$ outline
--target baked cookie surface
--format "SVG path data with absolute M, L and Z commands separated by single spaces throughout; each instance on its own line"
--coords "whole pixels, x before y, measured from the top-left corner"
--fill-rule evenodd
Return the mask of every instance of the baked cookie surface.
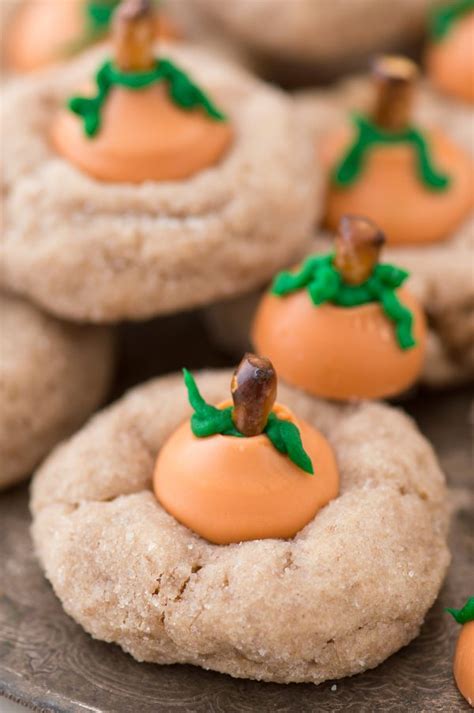
M 309 62 L 335 63 L 365 56 L 372 52 L 395 46 L 397 42 L 408 41 L 420 35 L 424 27 L 428 10 L 436 4 L 431 0 L 403 0 L 396 5 L 388 0 L 340 0 L 336 2 L 329 0 L 293 0 L 289 2 L 285 0 L 238 0 L 228 3 L 217 0 L 194 0 L 194 4 L 216 21 L 232 36 L 256 50 L 291 59 Z
M 363 403 L 358 406 L 334 406 L 280 385 L 280 397 L 294 412 L 322 431 L 335 450 L 342 479 L 340 495 L 291 540 L 268 539 L 223 546 L 213 545 L 193 534 L 161 508 L 150 489 L 155 458 L 167 437 L 190 413 L 180 375 L 160 378 L 134 390 L 98 416 L 68 443 L 61 445 L 35 476 L 32 495 L 33 535 L 40 561 L 66 611 L 95 638 L 117 643 L 137 659 L 160 663 L 190 663 L 240 677 L 282 682 L 310 681 L 316 683 L 361 672 L 374 666 L 415 637 L 440 588 L 449 560 L 446 539 L 448 508 L 444 479 L 431 448 L 406 416 L 384 405 Z M 209 401 L 218 404 L 227 394 L 231 371 L 200 373 L 199 384 Z
M 105 329 L 64 324 L 44 314 L 22 300 L 0 294 L 0 399 L 2 406 L 0 410 L 0 489 L 23 479 L 58 442 L 72 433 L 103 400 L 111 377 L 113 357 L 113 342 L 111 333 Z
M 242 71 L 192 47 L 169 47 L 161 50 L 196 78 L 228 115 L 235 133 L 233 144 L 220 163 L 185 180 L 133 184 L 100 182 L 90 177 L 56 154 L 50 142 L 51 121 L 59 107 L 98 66 L 104 51 L 97 50 L 63 68 L 11 83 L 4 99 L 4 126 L 9 139 L 5 146 L 5 217 L 4 250 L 0 281 L 11 290 L 26 295 L 64 318 L 101 322 L 143 318 L 195 307 L 254 288 L 303 251 L 321 204 L 319 172 L 311 157 L 311 140 L 295 118 L 291 100 Z

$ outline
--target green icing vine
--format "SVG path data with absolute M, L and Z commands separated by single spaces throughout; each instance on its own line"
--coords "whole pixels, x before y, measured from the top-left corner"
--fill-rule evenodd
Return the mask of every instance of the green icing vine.
M 165 81 L 168 85 L 168 91 L 173 102 L 185 110 L 189 110 L 199 106 L 213 119 L 220 121 L 226 121 L 225 115 L 219 111 L 203 91 L 191 81 L 189 77 L 169 60 L 160 58 L 156 60 L 154 68 L 148 71 L 136 72 L 121 72 L 111 61 L 107 61 L 101 66 L 96 75 L 97 92 L 95 96 L 90 98 L 76 96 L 71 98 L 68 103 L 69 108 L 83 119 L 86 136 L 92 137 L 100 130 L 102 107 L 109 93 L 113 86 L 123 86 L 133 90 L 139 90 L 158 82 Z
M 469 597 L 463 608 L 459 610 L 451 608 L 445 609 L 453 616 L 457 623 L 462 624 L 469 622 L 474 620 L 474 596 Z
M 453 26 L 463 17 L 474 10 L 474 0 L 455 0 L 455 1 L 435 9 L 431 15 L 430 24 L 430 29 L 431 35 L 435 41 L 439 42 L 448 34 Z
M 412 330 L 413 318 L 411 311 L 400 302 L 395 292 L 407 278 L 409 273 L 404 270 L 388 264 L 377 264 L 369 279 L 360 285 L 351 285 L 344 283 L 341 275 L 333 264 L 334 254 L 319 256 L 310 256 L 297 273 L 282 272 L 275 278 L 272 288 L 272 293 L 278 296 L 284 296 L 293 292 L 306 288 L 314 305 L 318 306 L 326 302 L 330 302 L 336 305 L 350 308 L 374 302 L 379 302 L 386 316 L 394 323 L 396 336 L 399 346 L 405 351 L 416 345 Z
M 386 131 L 378 128 L 368 119 L 360 115 L 354 115 L 353 120 L 357 129 L 357 135 L 354 141 L 336 168 L 333 174 L 333 180 L 340 186 L 348 186 L 356 182 L 363 169 L 369 150 L 378 145 L 410 144 L 415 152 L 417 160 L 417 172 L 422 183 L 430 189 L 440 191 L 447 189 L 450 184 L 450 178 L 437 170 L 433 164 L 428 144 L 421 132 L 414 127 L 410 127 L 403 131 L 397 132 Z
M 89 27 L 96 33 L 105 33 L 108 29 L 114 12 L 120 1 L 121 0 L 90 0 L 85 3 L 85 13 Z
M 235 428 L 232 418 L 233 406 L 224 409 L 220 409 L 207 403 L 200 393 L 194 378 L 188 370 L 183 369 L 184 379 L 190 404 L 194 410 L 191 420 L 191 428 L 194 435 L 199 438 L 203 438 L 218 434 L 243 438 L 246 437 Z M 284 455 L 288 455 L 291 461 L 304 471 L 312 475 L 314 471 L 311 460 L 303 447 L 299 430 L 295 424 L 289 421 L 278 418 L 276 414 L 272 412 L 269 417 L 263 433 L 267 436 L 275 448 Z

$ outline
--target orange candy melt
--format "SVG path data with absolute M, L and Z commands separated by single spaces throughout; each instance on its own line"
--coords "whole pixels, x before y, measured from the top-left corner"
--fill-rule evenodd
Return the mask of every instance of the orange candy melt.
M 416 244 L 429 243 L 449 238 L 474 207 L 474 162 L 439 131 L 430 131 L 429 138 L 434 163 L 437 168 L 451 177 L 451 184 L 445 191 L 431 190 L 423 184 L 418 176 L 415 153 L 412 147 L 406 145 L 378 146 L 370 151 L 360 175 L 352 185 L 346 187 L 338 186 L 331 182 L 328 188 L 325 222 L 330 229 L 336 230 L 343 214 L 366 215 L 385 232 L 389 244 Z M 346 128 L 328 137 L 323 143 L 320 152 L 323 163 L 329 173 L 338 164 L 353 138 Z
M 102 122 L 100 130 L 95 137 L 85 136 L 81 119 L 66 109 L 58 115 L 52 130 L 52 141 L 57 151 L 83 171 L 100 180 L 112 182 L 142 182 L 147 180 L 160 181 L 185 179 L 219 161 L 231 144 L 233 133 L 230 123 L 217 121 L 206 116 L 202 109 L 185 110 L 173 103 L 164 84 L 157 84 L 141 90 L 133 90 L 121 87 L 113 87 L 102 109 Z
M 304 447 L 312 461 L 315 475 L 306 474 L 286 456 L 278 452 L 265 435 L 243 438 L 219 435 L 202 438 L 194 437 L 188 420 L 175 431 L 160 451 L 155 468 L 153 484 L 156 497 L 165 509 L 180 522 L 207 540 L 219 544 L 266 538 L 290 538 L 310 522 L 318 511 L 339 494 L 339 478 L 334 452 L 324 436 L 306 422 L 295 419 L 285 407 L 275 405 L 274 410 L 280 418 L 290 418 L 299 427 Z
M 417 344 L 409 350 L 402 350 L 398 344 L 393 323 L 389 320 L 377 302 L 349 308 L 328 304 L 315 307 L 305 289 L 282 297 L 267 293 L 263 298 L 256 315 L 252 332 L 252 339 L 258 353 L 268 355 L 280 377 L 287 382 L 316 396 L 339 400 L 389 397 L 405 390 L 417 379 L 423 365 L 426 337 L 426 326 L 423 312 L 414 297 L 406 290 L 402 288 L 396 291 L 400 301 L 413 312 L 414 322 L 413 331 Z
M 7 66 L 17 72 L 29 72 L 60 61 L 69 59 L 72 47 L 83 37 L 85 29 L 85 0 L 27 0 L 16 12 L 8 31 L 6 47 Z M 156 23 L 157 37 L 164 39 L 175 39 L 179 34 L 169 20 L 160 16 Z
M 454 665 L 453 669 L 455 680 L 460 692 L 472 707 L 474 707 L 474 621 L 469 621 L 463 625 L 457 642 L 454 660 Z
M 19 72 L 29 72 L 68 57 L 68 47 L 82 36 L 83 19 L 82 14 L 83 3 L 79 0 L 28 0 L 17 10 L 11 26 L 8 31 L 6 53 L 8 66 L 13 70 Z
M 439 42 L 433 43 L 428 50 L 426 60 L 428 73 L 433 82 L 441 91 L 467 102 L 474 103 L 474 11 L 454 24 L 446 36 Z

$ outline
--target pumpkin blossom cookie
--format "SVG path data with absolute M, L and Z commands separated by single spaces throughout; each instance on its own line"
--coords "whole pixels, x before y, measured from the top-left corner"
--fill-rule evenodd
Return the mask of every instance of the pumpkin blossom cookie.
M 474 377 L 474 284 L 472 278 L 472 250 L 471 245 L 474 226 L 470 220 L 458 234 L 459 242 L 452 246 L 449 241 L 430 248 L 384 248 L 386 262 L 403 265 L 406 270 L 408 286 L 412 295 L 424 311 L 427 331 L 426 338 L 426 351 L 419 379 L 422 383 L 438 388 L 465 382 Z M 220 348 L 233 355 L 237 354 L 250 346 L 249 335 L 256 311 L 262 296 L 260 292 L 253 292 L 241 297 L 213 305 L 206 310 L 205 317 L 211 337 Z M 321 230 L 314 239 L 308 261 L 317 263 L 317 256 L 331 253 L 334 237 L 329 233 Z M 232 323 L 232 331 L 227 327 Z
M 444 173 L 451 182 L 446 189 L 432 190 L 424 186 L 417 174 L 416 161 L 419 156 L 413 146 L 375 146 L 369 149 L 354 183 L 345 188 L 332 184 L 334 203 L 341 211 L 349 198 L 354 211 L 355 199 L 362 191 L 367 210 L 366 215 L 383 227 L 383 214 L 400 230 L 403 222 L 407 230 L 406 238 L 395 240 L 387 228 L 388 245 L 385 254 L 389 260 L 403 265 L 410 273 L 410 288 L 421 303 L 428 317 L 429 337 L 423 380 L 435 386 L 456 383 L 474 376 L 474 283 L 472 279 L 472 253 L 474 249 L 474 219 L 471 200 L 474 194 L 472 172 L 474 145 L 472 134 L 472 109 L 444 98 L 423 81 L 416 89 L 413 110 L 413 124 L 418 127 L 437 126 L 448 142 L 444 143 L 445 159 L 437 158 L 435 141 L 429 155 L 436 170 Z M 336 134 L 327 127 L 343 126 L 351 110 L 359 116 L 369 116 L 374 106 L 374 94 L 388 96 L 381 88 L 388 80 L 358 77 L 342 82 L 334 88 L 301 93 L 297 101 L 300 120 L 314 133 L 319 152 L 328 156 L 327 147 L 333 148 Z M 379 179 L 375 175 L 377 152 L 383 149 L 386 154 L 402 152 L 399 164 Z M 328 234 L 318 230 L 313 249 L 324 251 L 330 249 L 331 239 Z M 412 171 L 408 183 L 417 184 L 413 193 L 406 195 L 400 188 L 406 178 L 407 161 L 411 161 Z M 461 185 L 464 185 L 469 199 L 464 217 L 458 211 Z M 337 162 L 327 161 L 327 168 L 338 166 L 348 154 L 340 151 Z M 369 197 L 382 199 L 373 209 L 366 190 L 370 185 L 375 186 Z M 390 198 L 390 176 L 399 175 L 400 179 Z M 411 80 L 399 83 L 402 93 L 408 92 Z M 412 199 L 421 191 L 425 197 L 413 207 Z M 449 169 L 449 158 L 454 159 L 460 173 Z M 420 204 L 426 205 L 422 216 L 418 213 Z M 332 215 L 331 222 L 336 220 L 336 213 L 328 208 Z M 386 187 L 385 199 L 380 189 L 381 185 Z M 428 238 L 439 238 L 438 242 L 428 242 Z M 470 179 L 465 185 L 462 177 Z
M 10 296 L 0 295 L 1 348 L 0 353 L 0 398 L 2 406 L 0 413 L 0 489 L 16 483 L 26 477 L 57 443 L 77 429 L 104 399 L 111 376 L 113 364 L 113 345 L 111 333 L 106 329 L 87 326 L 68 325 L 51 318 L 25 302 Z
M 243 678 L 280 682 L 320 682 L 361 672 L 380 663 L 415 637 L 441 586 L 449 561 L 446 539 L 449 508 L 444 480 L 431 447 L 404 414 L 381 404 L 366 402 L 351 406 L 326 403 L 281 383 L 277 392 L 275 369 L 268 359 L 247 353 L 235 373 L 215 371 L 196 374 L 168 375 L 137 388 L 100 414 L 52 455 L 35 476 L 32 490 L 33 536 L 39 559 L 66 611 L 95 638 L 116 643 L 141 662 L 189 663 Z
M 373 73 L 376 96 L 375 105 L 371 116 L 360 114 L 354 116 L 355 130 L 349 134 L 346 127 L 339 128 L 328 134 L 319 147 L 321 158 L 328 172 L 328 182 L 325 223 L 334 231 L 343 213 L 365 214 L 379 224 L 392 244 L 424 244 L 447 239 L 466 221 L 474 206 L 474 164 L 471 157 L 439 130 L 417 128 L 412 121 L 412 101 L 414 96 L 417 68 L 411 61 L 401 57 L 384 56 L 375 61 Z
M 300 127 L 288 98 L 241 71 L 190 47 L 169 47 L 157 54 L 153 45 L 153 15 L 149 2 L 128 0 L 114 14 L 114 57 L 96 51 L 60 70 L 13 82 L 5 96 L 5 124 L 12 139 L 5 151 L 6 185 L 4 251 L 0 281 L 12 290 L 26 294 L 51 311 L 68 319 L 101 322 L 144 318 L 195 307 L 242 292 L 265 281 L 277 269 L 303 253 L 319 208 L 313 199 L 321 187 L 317 167 L 312 164 L 310 135 Z
M 48 65 L 68 60 L 75 54 L 100 41 L 105 40 L 109 33 L 113 15 L 121 0 L 16 0 L 9 0 L 17 5 L 5 30 L 5 46 L 6 66 L 11 71 L 21 73 L 43 68 Z M 155 21 L 155 32 L 159 38 L 174 39 L 177 35 L 177 30 L 165 15 L 160 12 Z
M 103 181 L 132 182 L 179 180 L 184 179 L 218 162 L 229 147 L 232 139 L 232 130 L 225 116 L 196 84 L 170 60 L 155 57 L 153 44 L 154 32 L 154 19 L 150 4 L 145 0 L 129 0 L 118 8 L 114 24 L 115 60 L 103 62 L 96 74 L 96 92 L 94 96 L 75 96 L 70 99 L 68 109 L 63 110 L 53 124 L 51 137 L 58 153 L 90 175 Z
M 365 215 L 384 229 L 388 243 L 384 253 L 388 261 L 401 265 L 410 273 L 409 287 L 427 315 L 428 325 L 427 353 L 420 379 L 431 386 L 441 387 L 471 379 L 474 375 L 474 282 L 472 278 L 472 256 L 474 248 L 474 219 L 472 204 L 474 194 L 473 167 L 472 109 L 439 96 L 427 83 L 416 84 L 416 68 L 407 59 L 390 57 L 378 59 L 372 77 L 348 79 L 332 88 L 299 92 L 296 100 L 299 120 L 314 134 L 318 157 L 324 156 L 327 189 L 326 220 L 336 230 L 341 216 L 347 213 Z M 213 305 L 207 311 L 206 316 L 213 338 L 224 348 L 239 354 L 247 345 L 247 335 L 259 295 L 249 293 L 244 297 Z M 332 231 L 317 229 L 311 253 L 331 251 Z M 381 130 L 375 122 L 397 122 L 410 115 L 410 126 L 400 132 Z M 355 130 L 346 126 L 351 111 L 355 111 Z M 231 322 L 235 325 L 231 332 L 226 326 Z
M 160 503 L 179 521 L 211 542 L 222 544 L 267 538 L 292 537 L 313 519 L 317 511 L 338 494 L 339 477 L 334 454 L 326 439 L 307 423 L 298 421 L 287 407 L 276 403 L 276 374 L 269 359 L 246 354 L 232 380 L 233 405 L 226 402 L 218 408 L 205 402 L 191 374 L 185 370 L 185 379 L 191 404 L 195 412 L 191 419 L 174 432 L 160 452 L 154 471 L 154 491 Z
M 453 609 L 448 609 L 457 623 L 461 625 L 461 630 L 457 641 L 454 658 L 453 671 L 457 687 L 470 706 L 474 708 L 474 597 L 469 597 L 463 608 L 459 610 Z
M 426 65 L 429 76 L 435 87 L 440 91 L 456 99 L 470 104 L 474 104 L 474 0 L 455 0 L 454 2 L 446 3 L 433 12 L 430 25 L 431 35 L 431 41 L 426 52 Z
M 282 377 L 289 383 L 317 396 L 340 400 L 389 397 L 406 390 L 418 377 L 422 368 L 425 349 L 426 330 L 423 312 L 416 300 L 403 285 L 408 276 L 407 272 L 395 266 L 378 262 L 381 249 L 385 241 L 383 233 L 370 221 L 362 217 L 346 216 L 341 220 L 333 254 L 309 256 L 296 272 L 281 272 L 275 279 L 271 290 L 263 298 L 256 314 L 252 330 L 252 339 L 258 351 L 269 355 Z

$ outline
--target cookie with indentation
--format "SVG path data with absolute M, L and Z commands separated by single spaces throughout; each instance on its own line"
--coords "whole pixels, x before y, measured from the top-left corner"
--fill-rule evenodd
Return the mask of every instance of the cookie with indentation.
M 321 204 L 319 170 L 312 160 L 310 137 L 295 117 L 291 100 L 281 92 L 258 81 L 245 72 L 193 47 L 162 46 L 139 53 L 144 66 L 127 65 L 126 56 L 144 40 L 139 17 L 135 35 L 118 35 L 113 62 L 99 49 L 63 68 L 11 83 L 3 101 L 5 130 L 10 137 L 4 155 L 6 199 L 4 245 L 0 282 L 11 290 L 27 296 L 54 313 L 68 319 L 102 322 L 144 318 L 200 306 L 254 288 L 304 251 Z M 80 86 L 97 71 L 95 89 Z M 163 131 L 140 131 L 143 125 L 163 127 Z M 69 97 L 72 112 L 63 109 Z
M 428 318 L 428 336 L 427 355 L 421 381 L 433 386 L 444 386 L 469 380 L 474 377 L 474 282 L 472 278 L 472 255 L 474 248 L 474 215 L 470 214 L 446 240 L 431 244 L 389 246 L 385 252 L 386 258 L 406 268 L 411 274 L 407 285 L 423 306 Z M 346 121 L 351 110 L 366 111 L 373 101 L 373 88 L 369 79 L 359 77 L 343 82 L 332 89 L 302 92 L 297 96 L 298 112 L 303 123 L 312 131 L 317 143 L 322 144 L 327 132 Z M 427 122 L 435 124 L 467 155 L 474 156 L 474 145 L 472 139 L 472 110 L 442 97 L 426 84 L 421 84 L 415 109 L 415 121 L 421 125 Z M 257 304 L 257 296 L 249 294 L 244 297 L 215 305 L 207 310 L 206 317 L 215 341 L 236 355 L 246 348 L 251 319 Z M 315 234 L 312 252 L 326 252 L 331 248 L 332 235 L 320 229 Z M 226 326 L 230 323 L 234 324 L 232 331 Z
M 471 258 L 474 247 L 474 214 L 471 210 L 458 226 L 439 243 L 414 245 L 404 244 L 388 251 L 390 258 L 396 260 L 411 272 L 411 288 L 423 304 L 427 313 L 432 333 L 431 359 L 427 360 L 427 380 L 433 382 L 450 382 L 474 375 L 474 286 L 472 278 Z M 374 96 L 370 80 L 366 78 L 352 78 L 327 91 L 302 93 L 298 101 L 300 117 L 313 132 L 320 147 L 331 128 L 346 123 L 350 111 L 366 111 L 371 106 Z M 421 126 L 436 126 L 473 162 L 474 144 L 472 140 L 472 113 L 470 109 L 439 95 L 426 83 L 418 88 L 418 96 L 414 106 L 414 121 Z M 324 242 L 318 236 L 317 243 L 322 249 Z M 407 206 L 401 206 L 402 213 Z
M 43 313 L 24 301 L 10 296 L 0 295 L 1 348 L 0 353 L 0 390 L 2 406 L 0 410 L 0 489 L 22 480 L 29 474 L 57 443 L 77 429 L 104 399 L 111 378 L 113 357 L 113 338 L 109 329 L 65 324 Z
M 446 541 L 448 506 L 445 482 L 432 449 L 407 416 L 382 404 L 332 405 L 280 384 L 278 398 L 296 417 L 321 432 L 335 454 L 340 477 L 340 492 L 291 539 L 267 538 L 229 544 L 212 544 L 180 523 L 158 501 L 151 487 L 155 464 L 174 431 L 192 416 L 181 375 L 170 375 L 138 387 L 103 412 L 53 454 L 35 476 L 32 493 L 33 537 L 40 562 L 66 612 L 96 639 L 116 643 L 138 660 L 162 664 L 189 663 L 243 678 L 282 682 L 320 682 L 358 673 L 375 666 L 416 636 L 439 591 L 450 559 Z M 231 371 L 194 374 L 202 396 L 209 404 L 220 404 L 228 397 Z

